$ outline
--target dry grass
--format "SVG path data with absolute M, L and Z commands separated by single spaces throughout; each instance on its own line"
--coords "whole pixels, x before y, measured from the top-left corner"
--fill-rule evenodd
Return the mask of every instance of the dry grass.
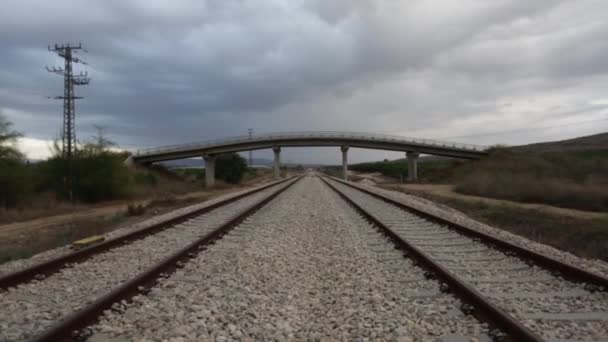
M 550 245 L 583 257 L 601 259 L 608 262 L 608 219 L 583 219 L 566 216 L 559 216 L 532 209 L 523 209 L 511 206 L 492 206 L 480 203 L 458 203 L 452 199 L 445 203 L 467 213 L 483 222 L 494 225 L 511 232 L 538 242 Z
M 506 150 L 495 151 L 490 157 L 479 161 L 463 164 L 457 170 L 454 177 L 455 191 L 466 194 L 531 203 L 543 203 L 556 206 L 583 210 L 602 211 L 608 210 L 608 160 L 592 158 L 580 158 L 575 155 L 561 154 L 541 154 L 519 153 Z
M 582 210 L 603 211 L 608 210 L 608 186 L 601 184 L 578 184 L 566 179 L 540 179 L 527 175 L 513 176 L 480 174 L 480 172 L 465 178 L 456 185 L 455 190 L 463 194 L 478 195 L 495 198 L 532 203 L 543 203 L 551 205 Z
M 194 183 L 186 181 L 172 173 L 160 168 L 155 168 L 151 170 L 142 168 L 134 171 L 133 175 L 135 182 L 133 193 L 127 198 L 120 200 L 108 201 L 96 204 L 77 203 L 73 204 L 59 199 L 51 192 L 42 193 L 33 197 L 28 201 L 15 208 L 7 209 L 0 206 L 0 224 L 28 221 L 34 219 L 56 215 L 67 214 L 77 211 L 108 205 L 125 203 L 125 208 L 128 202 L 146 199 L 164 199 L 191 192 L 205 190 L 202 182 Z M 219 182 L 217 189 L 223 189 L 229 186 Z
M 74 205 L 68 202 L 57 200 L 55 195 L 49 192 L 38 195 L 27 203 L 21 205 L 15 208 L 7 209 L 1 206 L 0 207 L 0 224 L 4 224 L 24 221 L 52 215 L 57 215 L 70 213 L 75 210 L 79 210 L 91 207 L 91 205 L 81 204 L 76 204 Z
M 348 176 L 348 180 L 354 182 L 359 182 L 363 180 L 365 178 L 360 176 L 354 175 L 352 175 L 352 174 Z
M 427 194 L 423 193 L 415 193 L 417 195 L 454 208 L 477 220 L 493 226 L 527 238 L 540 243 L 546 244 L 582 257 L 608 261 L 608 218 L 583 218 L 566 215 L 560 215 L 535 209 L 522 208 L 517 206 L 505 204 L 495 204 L 479 201 L 473 201 Z
M 86 237 L 111 231 L 121 226 L 125 226 L 156 215 L 188 205 L 201 202 L 223 194 L 227 189 L 235 190 L 243 186 L 251 186 L 270 179 L 272 174 L 268 172 L 259 172 L 258 174 L 247 179 L 245 184 L 237 186 L 221 182 L 211 191 L 203 191 L 202 184 L 200 188 L 191 183 L 187 183 L 178 178 L 158 176 L 156 183 L 146 185 L 152 189 L 145 189 L 139 194 L 140 198 L 100 203 L 96 205 L 81 205 L 73 206 L 68 203 L 57 201 L 52 194 L 44 197 L 36 197 L 36 207 L 0 211 L 0 221 L 9 222 L 18 221 L 29 221 L 20 223 L 18 228 L 0 230 L 0 263 L 8 261 L 27 257 L 45 250 L 68 244 L 75 240 Z M 70 214 L 69 217 L 54 216 L 55 220 L 48 219 L 51 215 Z M 132 208 L 130 215 L 128 208 L 130 204 Z M 95 211 L 103 211 L 102 215 Z M 143 199 L 148 200 L 146 205 Z M 36 218 L 45 218 L 31 221 Z M 148 172 L 144 170 L 138 172 Z

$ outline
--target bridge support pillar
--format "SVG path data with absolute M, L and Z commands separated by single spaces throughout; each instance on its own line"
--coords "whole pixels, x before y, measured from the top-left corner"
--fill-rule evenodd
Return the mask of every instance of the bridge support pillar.
M 342 158 L 342 179 L 346 181 L 348 180 L 348 151 L 349 147 L 347 146 L 341 146 Z
M 215 169 L 216 155 L 204 155 L 203 158 L 205 161 L 205 186 L 206 188 L 210 188 L 214 186 L 215 180 Z
M 273 176 L 274 179 L 279 179 L 280 177 L 280 156 L 281 148 L 279 147 L 273 147 L 274 157 Z
M 408 180 L 411 181 L 417 181 L 418 177 L 417 172 L 417 160 L 419 156 L 418 152 L 409 151 L 411 152 L 406 152 L 406 154 L 408 165 Z

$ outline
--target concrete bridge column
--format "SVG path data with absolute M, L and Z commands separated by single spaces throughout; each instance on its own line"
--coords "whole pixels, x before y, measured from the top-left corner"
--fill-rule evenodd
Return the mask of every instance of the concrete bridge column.
M 347 157 L 349 147 L 347 146 L 341 146 L 342 158 L 342 176 L 343 180 L 347 181 L 348 179 L 348 155 Z
M 281 148 L 279 147 L 273 147 L 274 157 L 273 177 L 275 179 L 279 179 L 280 177 L 280 156 Z
M 408 180 L 411 181 L 415 181 L 418 179 L 417 174 L 417 160 L 420 154 L 418 152 L 410 151 L 411 152 L 406 152 L 406 155 L 408 163 Z
M 204 155 L 203 158 L 205 161 L 205 186 L 206 188 L 210 188 L 214 186 L 215 180 L 215 167 L 216 155 Z

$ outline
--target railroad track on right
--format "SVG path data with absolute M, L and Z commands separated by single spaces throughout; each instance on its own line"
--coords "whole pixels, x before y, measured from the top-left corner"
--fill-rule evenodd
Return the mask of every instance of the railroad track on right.
M 506 339 L 514 341 L 585 342 L 608 342 L 608 278 L 584 270 L 487 235 L 417 210 L 379 193 L 333 178 L 322 176 L 323 180 L 343 198 L 376 225 L 382 227 L 389 238 L 400 241 L 405 252 L 429 270 L 428 277 L 438 277 L 450 290 L 465 299 L 464 311 L 482 317 L 501 329 Z

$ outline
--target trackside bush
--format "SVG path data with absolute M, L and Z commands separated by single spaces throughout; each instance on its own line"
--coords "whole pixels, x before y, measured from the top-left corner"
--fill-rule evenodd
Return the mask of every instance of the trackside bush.
M 230 153 L 228 154 L 222 154 L 217 157 L 216 162 L 215 171 L 215 175 L 217 178 L 229 183 L 235 184 L 240 182 L 248 169 L 246 160 L 237 153 Z
M 32 184 L 29 180 L 30 174 L 28 167 L 24 162 L 18 159 L 0 158 L 0 207 L 10 208 L 16 206 L 24 200 L 31 194 L 32 188 Z
M 30 173 L 24 157 L 16 147 L 17 138 L 21 136 L 20 133 L 12 129 L 12 123 L 5 118 L 4 116 L 0 115 L 0 206 L 7 208 L 15 206 L 30 194 L 31 188 L 31 183 L 28 178 Z
M 74 195 L 76 199 L 85 202 L 95 202 L 126 197 L 131 193 L 133 180 L 130 170 L 123 164 L 124 156 L 113 152 L 86 147 L 77 151 L 73 159 L 74 185 Z M 59 156 L 55 156 L 44 163 L 42 167 L 44 176 L 43 187 L 54 191 L 61 198 L 69 198 L 65 184 L 65 178 L 67 163 L 65 159 Z

